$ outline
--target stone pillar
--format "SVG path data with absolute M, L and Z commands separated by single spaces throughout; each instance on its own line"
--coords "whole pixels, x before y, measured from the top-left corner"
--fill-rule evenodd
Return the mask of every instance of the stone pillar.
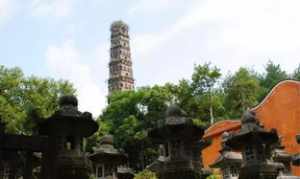
M 24 175 L 24 179 L 32 179 L 32 173 L 33 167 L 32 169 L 32 164 L 33 156 L 32 158 L 33 153 L 29 151 L 30 152 L 26 152 L 26 159 Z

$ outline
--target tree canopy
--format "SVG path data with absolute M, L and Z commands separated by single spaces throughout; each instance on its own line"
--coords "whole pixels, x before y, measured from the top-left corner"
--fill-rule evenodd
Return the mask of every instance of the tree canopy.
M 57 107 L 57 103 L 58 97 L 64 94 L 74 94 L 75 90 L 72 85 L 72 84 L 67 81 L 56 81 L 52 79 L 43 78 L 35 77 L 36 76 L 25 77 L 20 68 L 5 68 L 4 66 L 0 66 L 0 115 L 2 119 L 6 124 L 6 129 L 8 133 L 28 134 L 32 133 L 32 130 L 35 126 L 37 121 L 33 121 L 39 118 L 47 117 L 52 114 Z
M 234 75 L 230 75 L 226 77 L 225 81 L 223 82 L 223 86 L 225 95 L 225 99 L 224 104 L 228 116 L 235 118 L 239 118 L 242 114 L 245 111 L 249 108 L 252 107 L 258 103 L 258 95 L 257 95 L 261 89 L 259 85 L 259 81 L 256 77 L 253 72 L 252 72 L 248 69 L 244 68 L 240 68 Z

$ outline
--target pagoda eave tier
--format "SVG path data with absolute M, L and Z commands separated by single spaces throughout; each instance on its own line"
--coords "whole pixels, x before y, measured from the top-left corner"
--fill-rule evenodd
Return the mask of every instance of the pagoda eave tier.
M 112 60 L 109 62 L 109 66 L 115 65 L 119 65 L 121 63 L 122 64 L 131 66 L 132 64 L 131 60 L 121 59 L 122 60 L 118 59 L 116 60 Z
M 293 158 L 292 160 L 293 164 L 293 165 L 298 166 L 300 166 L 300 153 L 298 154 L 296 154 Z
M 220 155 L 214 163 L 209 166 L 212 168 L 220 168 L 226 166 L 236 165 L 240 165 L 242 162 L 242 158 L 241 154 L 235 152 L 231 152 L 230 156 L 231 154 L 232 156 L 230 157 L 222 155 Z
M 254 177 L 253 175 L 257 176 L 257 178 L 259 178 L 258 176 L 266 174 L 268 174 L 275 173 L 273 172 L 281 169 L 284 167 L 283 164 L 279 163 L 270 163 L 264 162 L 266 163 L 256 163 L 248 164 L 248 165 L 241 168 L 240 177 L 241 178 L 246 178 L 248 179 L 250 175 L 251 176 Z M 278 174 L 275 172 L 276 176 Z
M 115 76 L 117 77 L 113 77 L 108 80 L 109 83 L 119 82 L 120 80 L 125 81 L 130 83 L 134 83 L 134 79 L 130 77 L 126 76 Z
M 107 163 L 105 162 L 120 164 L 125 163 L 127 160 L 127 156 L 125 154 L 117 153 L 98 152 L 94 154 L 90 154 L 89 159 L 96 162 L 102 162 Z
M 98 125 L 96 121 L 95 121 L 91 118 L 89 113 L 78 114 L 76 117 L 67 115 L 63 115 L 58 112 L 51 117 L 47 119 L 47 120 L 40 124 L 40 134 L 44 135 L 53 134 L 58 135 L 61 133 L 66 133 L 73 134 L 77 136 L 87 137 L 92 135 L 93 133 L 97 131 L 99 126 Z
M 204 132 L 206 128 L 207 127 L 203 127 L 186 124 L 182 124 L 178 125 L 167 125 L 160 128 L 157 128 L 152 130 L 148 133 L 149 137 L 153 138 L 154 140 L 159 141 L 172 138 L 183 138 L 187 140 L 195 140 L 200 139 L 203 134 L 204 136 Z
M 229 138 L 226 142 L 227 145 L 235 149 L 240 149 L 244 146 L 248 144 L 250 141 L 255 142 L 255 141 L 259 142 L 258 140 L 262 141 L 266 144 L 271 144 L 277 142 L 279 139 L 277 133 L 272 131 L 271 132 L 263 131 L 253 131 L 251 132 L 247 132 L 243 133 L 243 132 L 236 134 L 230 137 Z

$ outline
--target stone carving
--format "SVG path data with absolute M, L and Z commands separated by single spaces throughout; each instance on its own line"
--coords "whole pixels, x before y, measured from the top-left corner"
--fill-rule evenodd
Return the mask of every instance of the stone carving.
M 200 178 L 205 178 L 209 173 L 204 172 L 202 163 L 201 154 L 201 150 L 208 145 L 207 142 L 202 141 L 201 138 L 204 133 L 205 127 L 201 127 L 193 125 L 192 120 L 188 118 L 185 112 L 175 105 L 172 105 L 167 109 L 165 123 L 161 128 L 154 129 L 149 132 L 149 136 L 155 141 L 160 144 L 165 144 L 164 149 L 168 148 L 167 149 L 168 156 L 160 156 L 156 162 L 149 166 L 150 169 L 154 169 L 159 174 L 160 178 L 164 179 L 185 178 L 189 179 Z
M 222 148 L 220 152 L 220 155 L 212 165 L 210 165 L 210 167 L 215 168 L 219 168 L 222 170 L 223 178 L 224 179 L 238 179 L 241 165 L 242 161 L 242 157 L 241 153 L 232 151 L 232 149 L 227 145 L 226 144 L 227 139 L 230 137 L 230 134 L 226 132 L 224 132 L 222 136 Z
M 73 96 L 64 96 L 60 98 L 59 105 L 59 109 L 51 116 L 42 123 L 40 125 L 40 134 L 48 136 L 48 146 L 44 152 L 45 156 L 42 167 L 43 171 L 42 179 L 64 179 L 68 178 L 77 179 L 88 179 L 91 171 L 91 161 L 86 157 L 84 152 L 81 151 L 81 145 L 83 137 L 88 137 L 98 130 L 98 125 L 92 118 L 91 113 L 78 111 L 77 105 L 78 105 L 77 99 Z
M 102 138 L 97 146 L 93 148 L 94 152 L 93 154 L 89 155 L 89 157 L 93 162 L 93 163 L 95 170 L 95 174 L 96 178 L 109 178 L 116 179 L 129 178 L 133 178 L 133 174 L 127 166 L 127 156 L 125 153 L 121 152 L 113 146 L 113 136 L 111 135 L 107 135 Z
M 270 179 L 275 178 L 279 175 L 278 171 L 283 169 L 284 165 L 280 163 L 274 162 L 271 159 L 271 146 L 277 143 L 279 140 L 278 136 L 275 130 L 268 131 L 264 130 L 262 126 L 258 123 L 256 118 L 255 113 L 250 111 L 245 113 L 242 119 L 242 123 L 241 130 L 233 135 L 227 139 L 226 144 L 234 150 L 242 151 L 243 157 L 243 162 L 242 164 L 239 178 L 242 179 Z

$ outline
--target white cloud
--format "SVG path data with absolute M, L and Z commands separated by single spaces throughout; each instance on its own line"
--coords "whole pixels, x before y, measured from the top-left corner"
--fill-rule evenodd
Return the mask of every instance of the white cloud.
M 16 4 L 14 0 L 0 0 L 0 26 L 7 22 L 14 14 L 16 8 Z
M 32 9 L 32 14 L 35 16 L 47 16 L 62 17 L 66 17 L 70 15 L 72 10 L 72 0 L 33 0 L 31 5 Z
M 166 25 L 166 27 L 163 27 L 159 32 L 148 34 L 150 33 L 144 34 L 138 34 L 132 39 L 133 49 L 138 55 L 141 54 L 147 55 L 152 50 L 160 48 L 161 46 L 162 45 L 175 38 L 178 34 L 183 33 L 187 30 L 193 28 L 198 25 L 203 19 L 203 17 L 201 11 L 202 3 L 195 1 L 191 7 L 192 8 L 188 10 L 186 14 L 185 14 L 179 18 L 177 20 L 174 24 L 170 25 Z M 166 2 L 170 2 L 170 0 L 166 0 Z M 149 3 L 151 1 L 144 1 Z
M 71 41 L 67 41 L 60 45 L 49 46 L 46 53 L 47 64 L 51 72 L 63 79 L 66 79 L 73 83 L 77 91 L 78 98 L 79 102 L 79 108 L 84 111 L 89 111 L 93 113 L 96 118 L 101 112 L 105 105 L 105 94 L 101 88 L 97 84 L 96 76 L 93 73 L 91 64 L 84 63 L 85 59 L 78 49 L 74 48 L 74 43 Z
M 130 8 L 129 6 L 128 13 L 129 15 L 133 15 L 138 13 L 149 14 L 157 13 L 165 11 L 169 11 L 172 9 L 180 8 L 181 7 L 187 3 L 186 0 L 133 0 L 132 3 L 133 4 Z M 191 1 L 193 0 L 189 0 Z
M 259 70 L 263 69 L 264 65 L 270 59 L 277 63 L 281 64 L 284 69 L 291 72 L 299 62 L 300 36 L 300 12 L 297 7 L 300 7 L 300 1 L 296 0 L 267 0 L 263 1 L 259 0 L 244 1 L 236 0 L 208 0 L 204 1 L 193 1 L 193 5 L 178 18 L 174 24 L 167 24 L 157 32 L 136 34 L 132 41 L 134 59 L 140 68 L 143 64 L 156 71 L 157 80 L 152 80 L 152 83 L 178 80 L 183 77 L 189 77 L 192 67 L 189 68 L 185 65 L 190 65 L 194 63 L 201 63 L 209 61 L 221 67 L 224 72 L 237 70 L 241 66 L 249 66 Z M 151 75 L 140 74 L 145 77 L 139 81 L 156 77 Z M 161 65 L 165 67 L 160 69 Z
M 151 1 L 147 0 L 138 0 L 133 2 L 134 5 L 133 6 L 129 8 L 128 13 L 131 14 L 132 14 L 140 12 L 145 12 L 149 13 L 149 12 L 153 13 L 154 11 L 156 12 L 162 9 L 164 9 L 169 6 L 172 0 L 155 0 Z

